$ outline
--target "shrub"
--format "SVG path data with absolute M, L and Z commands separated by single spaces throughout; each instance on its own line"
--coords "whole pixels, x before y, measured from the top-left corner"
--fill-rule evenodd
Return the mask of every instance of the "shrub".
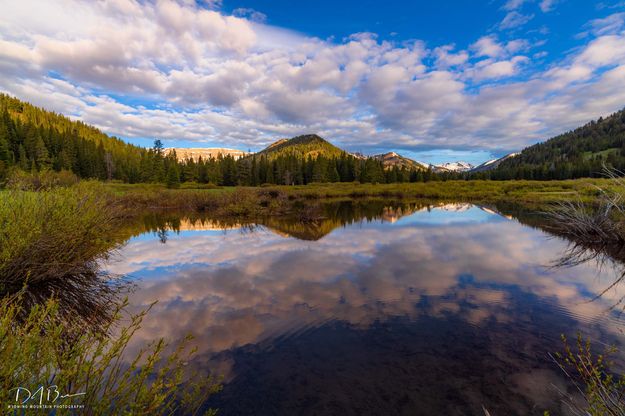
M 625 375 L 614 375 L 610 369 L 610 357 L 617 352 L 616 347 L 608 347 L 604 353 L 596 354 L 592 353 L 590 340 L 584 340 L 579 333 L 574 347 L 569 344 L 566 337 L 562 335 L 564 346 L 564 353 L 556 353 L 554 359 L 558 365 L 574 384 L 586 403 L 582 409 L 570 396 L 566 398 L 570 408 L 574 414 L 597 416 L 607 415 L 620 416 L 625 416 Z
M 13 299 L 5 298 L 0 303 L 0 404 L 20 405 L 29 395 L 24 388 L 34 396 L 23 405 L 78 406 L 78 409 L 62 408 L 46 409 L 39 411 L 29 409 L 28 414 L 65 414 L 98 415 L 111 414 L 142 415 L 197 414 L 208 396 L 221 388 L 210 376 L 201 377 L 196 373 L 187 374 L 186 365 L 196 351 L 188 348 L 191 337 L 186 338 L 169 354 L 164 353 L 169 345 L 162 339 L 155 340 L 128 361 L 123 356 L 129 342 L 138 329 L 147 311 L 131 317 L 128 325 L 121 328 L 114 327 L 121 321 L 124 303 L 115 310 L 105 331 L 95 333 L 79 328 L 53 324 L 63 319 L 58 302 L 52 299 L 43 304 L 32 307 L 22 322 L 16 325 L 16 320 L 23 312 Z M 41 398 L 36 392 L 41 385 Z M 204 414 L 216 414 L 212 409 Z M 15 414 L 28 412 L 20 409 Z
M 119 284 L 114 284 L 101 270 L 101 264 L 121 242 L 117 235 L 118 218 L 116 209 L 109 201 L 102 187 L 92 183 L 82 183 L 70 188 L 55 188 L 38 192 L 12 190 L 0 192 L 0 298 L 19 292 L 27 285 L 28 289 L 21 298 L 26 313 L 29 305 L 34 305 L 54 295 L 61 296 L 58 304 L 62 314 L 77 320 L 83 320 L 93 323 L 103 318 Z
M 68 187 L 79 183 L 79 178 L 73 173 L 66 170 L 62 170 L 58 172 L 49 170 L 29 173 L 18 169 L 15 169 L 10 172 L 6 182 L 6 187 L 10 189 L 17 190 L 31 191 L 48 190 L 57 187 Z

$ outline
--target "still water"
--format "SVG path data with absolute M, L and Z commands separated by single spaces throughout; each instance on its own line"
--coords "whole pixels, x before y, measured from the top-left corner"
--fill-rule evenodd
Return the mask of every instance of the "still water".
M 624 325 L 615 306 L 625 293 L 619 284 L 596 299 L 617 277 L 617 268 L 590 262 L 566 269 L 550 267 L 566 252 L 568 242 L 485 208 L 463 204 L 413 206 L 379 203 L 369 206 L 342 204 L 325 207 L 323 217 L 310 223 L 271 218 L 261 224 L 222 224 L 206 219 L 195 220 L 175 218 L 155 230 L 133 236 L 108 267 L 113 272 L 129 276 L 138 285 L 129 301 L 137 312 L 157 300 L 133 346 L 160 336 L 175 340 L 193 332 L 199 351 L 194 365 L 224 376 L 224 390 L 209 401 L 223 415 L 341 415 L 396 414 L 483 415 L 538 414 L 567 414 L 559 393 L 573 390 L 548 353 L 562 350 L 561 333 L 573 338 L 578 330 L 598 343 L 613 343 L 622 347 Z

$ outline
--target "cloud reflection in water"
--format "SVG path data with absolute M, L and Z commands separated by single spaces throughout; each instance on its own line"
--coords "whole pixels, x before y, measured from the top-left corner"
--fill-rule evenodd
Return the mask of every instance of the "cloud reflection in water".
M 434 351 L 413 353 L 431 362 L 464 364 L 465 369 L 474 350 L 500 364 L 490 371 L 506 376 L 508 393 L 547 407 L 553 397 L 535 385 L 563 384 L 558 374 L 548 367 L 547 353 L 558 347 L 557 340 L 561 332 L 574 333 L 578 328 L 605 342 L 620 342 L 622 325 L 606 310 L 611 302 L 625 295 L 622 287 L 617 287 L 596 302 L 588 300 L 605 288 L 616 271 L 604 270 L 600 276 L 592 263 L 564 270 L 546 269 L 564 250 L 567 244 L 540 231 L 476 207 L 450 206 L 420 211 L 391 221 L 363 222 L 335 230 L 318 241 L 304 241 L 275 234 L 265 228 L 253 233 L 207 230 L 183 230 L 162 245 L 156 237 L 141 236 L 130 241 L 110 270 L 140 278 L 138 290 L 131 296 L 131 304 L 138 310 L 157 300 L 138 337 L 141 341 L 163 336 L 175 339 L 194 332 L 200 354 L 232 382 L 243 374 L 253 380 L 255 372 L 245 371 L 241 355 L 251 347 L 254 354 L 272 363 L 270 351 L 307 339 L 310 355 L 303 354 L 312 365 L 323 357 L 323 346 L 313 349 L 329 329 L 376 334 L 381 326 L 414 336 L 383 336 L 375 345 L 396 349 L 405 341 L 408 349 L 429 338 Z M 335 348 L 343 354 L 347 368 L 358 349 L 347 340 Z M 453 391 L 469 379 L 456 367 L 457 377 L 446 375 L 445 385 Z M 483 398 L 464 397 L 464 406 L 477 406 Z M 501 411 L 521 411 L 526 406 L 516 403 Z M 290 362 L 284 353 L 274 366 L 263 370 L 271 373 L 281 361 Z M 388 365 L 402 366 L 411 360 L 407 356 Z M 361 354 L 374 354 L 377 348 L 369 345 Z M 418 385 L 418 380 L 407 378 L 407 382 Z M 319 361 L 313 370 L 325 367 Z

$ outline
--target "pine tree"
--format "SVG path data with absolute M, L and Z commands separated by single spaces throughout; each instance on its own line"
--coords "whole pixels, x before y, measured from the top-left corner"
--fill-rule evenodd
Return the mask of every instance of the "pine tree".
M 4 167 L 8 167 L 12 160 L 11 154 L 9 146 L 8 134 L 8 130 L 6 126 L 0 124 L 0 162 L 3 162 Z
M 337 171 L 335 163 L 331 163 L 328 165 L 327 178 L 328 182 L 338 182 L 340 181 L 340 177 L 338 171 Z
M 166 186 L 169 188 L 178 188 L 180 185 L 180 177 L 178 169 L 178 165 L 175 163 L 170 163 L 168 166 L 167 170 L 166 181 Z
M 51 162 L 48 151 L 43 140 L 40 136 L 36 141 L 34 152 L 34 159 L 39 170 L 45 169 L 50 167 Z

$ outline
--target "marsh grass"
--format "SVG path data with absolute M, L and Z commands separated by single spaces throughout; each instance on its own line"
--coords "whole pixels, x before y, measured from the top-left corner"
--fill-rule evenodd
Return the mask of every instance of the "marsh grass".
M 596 195 L 593 205 L 580 198 L 558 202 L 546 213 L 553 224 L 553 228 L 560 234 L 570 238 L 574 241 L 584 244 L 595 246 L 607 245 L 614 246 L 625 246 L 625 180 L 622 172 L 606 169 L 604 174 L 610 179 L 611 187 L 595 186 Z
M 563 394 L 565 400 L 572 413 L 576 415 L 605 416 L 625 416 L 625 376 L 614 374 L 611 370 L 612 363 L 611 358 L 617 351 L 615 347 L 607 347 L 603 353 L 596 354 L 592 350 L 590 340 L 584 340 L 579 333 L 575 344 L 571 345 L 563 334 L 564 351 L 552 357 L 556 363 L 574 384 L 584 401 L 584 405 L 580 405 L 569 395 Z
M 559 181 L 532 181 L 520 180 L 512 181 L 460 180 L 419 183 L 376 184 L 344 183 L 326 183 L 290 186 L 269 185 L 258 187 L 211 187 L 207 189 L 197 184 L 189 183 L 182 184 L 180 189 L 172 190 L 156 184 L 139 184 L 135 185 L 111 183 L 105 185 L 122 205 L 136 209 L 182 209 L 211 211 L 215 210 L 217 214 L 227 215 L 231 213 L 238 215 L 237 204 L 246 203 L 253 212 L 257 212 L 281 215 L 283 210 L 293 201 L 381 198 L 391 199 L 448 201 L 453 202 L 498 203 L 502 202 L 519 204 L 530 208 L 543 207 L 548 204 L 579 199 L 586 204 L 595 204 L 601 195 L 600 189 L 611 191 L 619 189 L 621 185 L 609 178 L 604 179 L 586 179 Z
M 22 391 L 16 403 L 16 387 L 24 387 L 34 393 L 39 386 L 43 386 L 43 405 L 65 405 L 70 404 L 82 406 L 77 410 L 55 408 L 56 415 L 72 414 L 89 415 L 170 415 L 177 414 L 194 415 L 199 413 L 208 396 L 220 389 L 219 383 L 212 377 L 190 371 L 188 364 L 196 351 L 188 346 L 192 337 L 187 337 L 170 351 L 168 344 L 162 338 L 151 342 L 134 357 L 125 357 L 126 349 L 148 311 L 130 317 L 128 323 L 120 327 L 126 302 L 118 305 L 104 330 L 96 333 L 79 328 L 55 324 L 63 320 L 58 300 L 52 299 L 32 307 L 23 318 L 20 303 L 11 298 L 5 298 L 0 303 L 0 402 L 4 406 L 21 403 L 28 396 Z M 50 409 L 28 409 L 25 414 L 50 414 Z M 54 400 L 55 392 L 76 396 Z M 37 396 L 24 404 L 41 404 Z M 48 387 L 53 389 L 52 399 L 47 397 Z M 203 414 L 215 414 L 210 409 Z M 12 413 L 5 407 L 3 413 Z
M 110 196 L 114 201 L 125 209 L 125 213 L 130 216 L 147 211 L 184 210 L 190 212 L 210 213 L 216 217 L 253 217 L 267 212 L 269 198 L 260 191 L 248 188 L 235 188 L 215 190 L 211 189 L 167 189 L 156 187 L 147 189 L 142 187 L 139 188 L 129 188 L 122 192 Z
M 26 172 L 20 169 L 15 169 L 10 171 L 9 175 L 7 176 L 5 186 L 9 189 L 27 191 L 35 191 L 48 190 L 59 187 L 67 187 L 75 185 L 79 182 L 78 176 L 67 170 L 62 170 L 58 172 L 51 170 L 46 170 L 35 172 Z
M 29 308 L 52 297 L 59 299 L 58 306 L 61 317 L 76 324 L 98 325 L 106 322 L 109 305 L 123 286 L 123 279 L 113 279 L 102 271 L 101 265 L 121 243 L 117 233 L 119 218 L 117 207 L 110 202 L 102 186 L 92 183 L 82 183 L 68 188 L 55 188 L 38 192 L 11 190 L 0 192 L 0 297 L 6 297 L 21 292 L 22 312 L 28 313 Z
M 126 347 L 138 330 L 147 311 L 135 316 L 125 317 L 123 311 L 127 304 L 119 301 L 121 291 L 127 286 L 121 277 L 108 275 L 101 266 L 124 241 L 119 228 L 128 212 L 103 184 L 92 182 L 82 182 L 68 187 L 41 188 L 37 191 L 13 189 L 0 192 L 0 404 L 15 404 L 15 387 L 22 386 L 33 392 L 40 386 L 53 387 L 62 394 L 81 394 L 74 399 L 84 407 L 77 411 L 68 409 L 54 409 L 55 414 L 81 414 L 91 415 L 114 414 L 140 415 L 197 414 L 206 397 L 220 387 L 215 380 L 205 375 L 200 377 L 189 372 L 187 365 L 195 351 L 189 348 L 189 337 L 173 348 L 162 339 L 151 342 L 135 357 L 125 357 Z M 5 413 L 49 414 L 51 409 L 19 410 L 4 408 Z M 121 325 L 122 319 L 128 319 L 127 325 Z M 44 396 L 44 404 L 51 404 Z

